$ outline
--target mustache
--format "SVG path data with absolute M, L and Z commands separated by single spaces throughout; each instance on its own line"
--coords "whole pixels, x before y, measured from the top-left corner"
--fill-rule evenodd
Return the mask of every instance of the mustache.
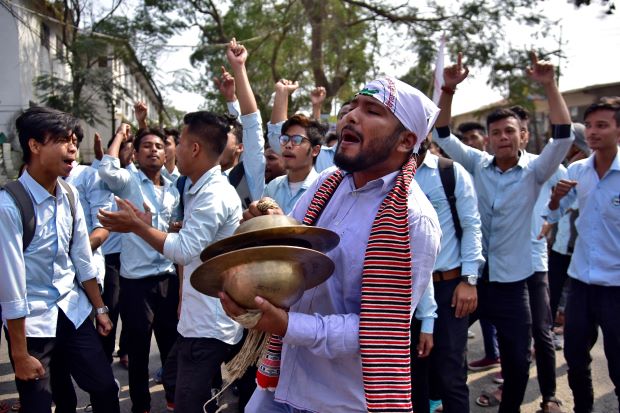
M 363 138 L 362 134 L 357 131 L 353 126 L 348 124 L 349 125 L 345 125 L 341 130 L 339 136 L 339 140 L 342 140 L 342 136 L 343 132 L 347 131 L 353 134 L 361 141 L 363 140 Z

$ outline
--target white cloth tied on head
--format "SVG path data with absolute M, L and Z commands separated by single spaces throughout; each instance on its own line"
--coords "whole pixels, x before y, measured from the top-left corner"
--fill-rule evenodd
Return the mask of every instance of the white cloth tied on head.
M 357 94 L 374 97 L 387 107 L 401 122 L 406 129 L 414 133 L 418 137 L 414 150 L 416 154 L 422 142 L 431 130 L 436 120 L 440 110 L 429 98 L 417 89 L 393 77 L 386 76 L 370 82 Z

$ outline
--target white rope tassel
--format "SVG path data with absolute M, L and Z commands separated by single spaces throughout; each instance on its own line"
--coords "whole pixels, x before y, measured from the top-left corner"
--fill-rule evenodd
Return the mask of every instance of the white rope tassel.
M 227 379 L 228 383 L 214 396 L 204 404 L 203 409 L 204 413 L 206 413 L 206 408 L 207 404 L 216 399 L 236 380 L 242 377 L 248 368 L 253 364 L 257 364 L 267 347 L 269 336 L 263 332 L 252 330 L 261 318 L 262 314 L 261 310 L 249 310 L 244 314 L 233 319 L 238 322 L 245 328 L 250 329 L 238 354 L 229 362 L 225 366 L 229 374 Z

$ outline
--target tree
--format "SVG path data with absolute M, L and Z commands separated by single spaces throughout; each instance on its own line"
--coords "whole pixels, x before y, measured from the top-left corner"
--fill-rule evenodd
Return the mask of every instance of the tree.
M 501 40 L 507 36 L 503 29 L 507 21 L 515 20 L 528 25 L 542 25 L 545 21 L 536 8 L 537 0 L 496 0 L 481 2 L 477 0 L 463 0 L 448 7 L 429 0 L 422 7 L 403 0 L 399 3 L 371 0 L 232 0 L 225 2 L 216 2 L 212 0 L 182 0 L 175 2 L 148 0 L 145 6 L 151 16 L 156 15 L 159 25 L 170 25 L 176 28 L 196 26 L 201 28 L 200 42 L 192 57 L 193 64 L 201 69 L 203 74 L 194 91 L 214 90 L 210 81 L 223 62 L 224 46 L 233 35 L 247 46 L 250 52 L 249 71 L 260 109 L 265 111 L 275 82 L 283 76 L 307 86 L 306 92 L 315 85 L 326 87 L 328 100 L 335 98 L 348 99 L 375 70 L 380 43 L 391 36 L 411 39 L 408 48 L 411 54 L 411 78 L 429 79 L 437 41 L 442 32 L 449 33 L 448 46 L 451 53 L 461 50 L 468 58 L 468 64 L 475 66 L 488 65 L 500 52 Z M 304 103 L 307 93 L 302 93 L 290 104 L 294 110 Z M 209 92 L 206 98 L 215 98 Z
M 108 119 L 102 118 L 100 107 L 103 103 L 114 123 L 115 101 L 122 95 L 130 96 L 130 92 L 123 86 L 122 79 L 115 78 L 109 67 L 113 59 L 125 60 L 130 59 L 153 66 L 157 55 L 156 49 L 151 46 L 154 42 L 150 40 L 164 41 L 173 31 L 153 30 L 145 19 L 132 19 L 118 14 L 125 0 L 114 0 L 110 8 L 97 13 L 93 12 L 94 4 L 89 0 L 63 0 L 48 4 L 48 9 L 54 13 L 54 18 L 61 24 L 63 51 L 58 57 L 67 65 L 69 72 L 68 81 L 53 73 L 42 74 L 35 79 L 35 86 L 38 96 L 43 104 L 71 113 L 92 126 L 98 123 L 105 123 Z M 136 52 L 129 46 L 128 39 L 136 42 Z M 85 21 L 86 16 L 90 16 L 90 21 Z M 143 65 L 142 70 L 147 70 Z

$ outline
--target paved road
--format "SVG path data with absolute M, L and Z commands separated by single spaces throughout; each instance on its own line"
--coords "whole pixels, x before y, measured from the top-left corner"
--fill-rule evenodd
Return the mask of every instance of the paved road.
M 618 412 L 618 405 L 608 373 L 603 351 L 602 336 L 593 349 L 593 370 L 595 394 L 595 413 L 605 413 Z M 498 408 L 481 408 L 475 404 L 475 399 L 483 389 L 492 388 L 492 373 L 499 371 L 496 369 L 491 371 L 469 374 L 471 413 L 494 413 Z M 8 359 L 4 337 L 0 352 L 0 400 L 10 399 L 14 400 L 17 396 L 14 384 L 12 371 Z M 535 363 L 532 363 L 527 391 L 521 413 L 536 413 L 539 409 L 540 397 L 536 374 Z M 572 411 L 572 403 L 570 390 L 568 386 L 566 372 L 566 364 L 561 351 L 557 352 L 558 397 L 565 402 L 566 411 Z M 131 404 L 129 398 L 127 382 L 127 372 L 115 362 L 114 367 L 114 374 L 121 383 L 121 409 L 123 413 L 131 413 Z M 166 413 L 163 388 L 151 380 L 152 406 L 152 413 Z M 477 323 L 472 330 L 476 333 L 476 338 L 469 340 L 469 359 L 478 359 L 482 354 L 482 340 Z M 155 341 L 152 340 L 150 371 L 154 373 L 160 365 L 159 357 Z M 221 410 L 226 413 L 237 412 L 236 400 L 231 393 L 227 393 L 224 398 L 227 407 Z M 85 406 L 87 402 L 87 396 L 79 390 L 79 406 Z

